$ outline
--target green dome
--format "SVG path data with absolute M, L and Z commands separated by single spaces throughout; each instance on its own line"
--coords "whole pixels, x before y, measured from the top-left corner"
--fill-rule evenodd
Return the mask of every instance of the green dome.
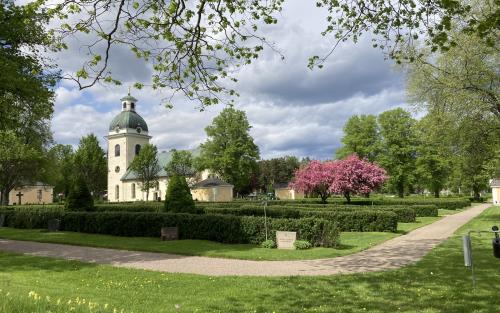
M 114 117 L 109 126 L 109 131 L 114 131 L 118 126 L 120 129 L 129 128 L 135 129 L 139 127 L 144 131 L 148 131 L 147 125 L 144 119 L 140 115 L 133 111 L 123 111 L 115 117 Z

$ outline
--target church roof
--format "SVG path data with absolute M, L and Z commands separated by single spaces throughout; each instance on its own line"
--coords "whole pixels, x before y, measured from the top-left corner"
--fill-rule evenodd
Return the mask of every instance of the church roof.
M 168 174 L 165 168 L 170 161 L 172 160 L 172 156 L 173 152 L 171 151 L 164 151 L 159 153 L 158 152 L 157 160 L 158 158 L 158 163 L 161 169 L 158 175 L 161 179 L 162 178 L 168 177 Z M 137 176 L 135 172 L 128 169 L 124 175 L 122 176 L 121 180 L 138 180 Z M 200 152 L 200 151 L 199 147 L 191 150 L 187 150 L 190 151 L 193 157 L 195 157 L 199 156 Z M 194 174 L 194 169 L 193 172 Z
M 121 129 L 130 128 L 135 129 L 139 127 L 144 131 L 148 131 L 148 127 L 144 119 L 140 115 L 133 111 L 122 111 L 121 113 L 114 117 L 109 126 L 109 131 L 113 131 L 118 127 Z
M 493 178 L 492 180 L 491 178 L 490 185 L 492 187 L 500 187 L 500 178 Z
M 210 187 L 229 186 L 234 186 L 230 184 L 223 181 L 218 178 L 214 177 L 210 178 L 208 178 L 199 182 L 195 184 L 194 184 L 192 188 L 196 189 L 197 188 Z

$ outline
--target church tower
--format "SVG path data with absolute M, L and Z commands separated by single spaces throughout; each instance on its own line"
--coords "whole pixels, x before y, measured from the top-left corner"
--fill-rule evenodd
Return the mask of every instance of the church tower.
M 108 144 L 108 201 L 113 202 L 117 202 L 135 198 L 135 191 L 127 190 L 124 186 L 122 179 L 134 157 L 138 154 L 142 146 L 148 143 L 151 136 L 148 135 L 148 127 L 145 121 L 140 115 L 136 113 L 136 105 L 137 99 L 131 96 L 129 91 L 129 94 L 121 99 L 121 103 L 122 109 L 121 113 L 114 117 L 109 126 L 109 130 L 107 138 Z

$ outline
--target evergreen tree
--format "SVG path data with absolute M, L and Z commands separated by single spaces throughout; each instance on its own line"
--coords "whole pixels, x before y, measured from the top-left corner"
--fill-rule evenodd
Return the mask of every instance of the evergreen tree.
M 166 211 L 188 213 L 195 213 L 195 203 L 193 199 L 188 185 L 184 177 L 178 175 L 174 175 L 170 177 L 167 189 L 166 197 L 164 206 Z
M 84 178 L 80 175 L 76 180 L 73 187 L 70 191 L 66 200 L 65 207 L 67 210 L 74 211 L 93 211 L 94 205 L 93 198 L 86 183 Z

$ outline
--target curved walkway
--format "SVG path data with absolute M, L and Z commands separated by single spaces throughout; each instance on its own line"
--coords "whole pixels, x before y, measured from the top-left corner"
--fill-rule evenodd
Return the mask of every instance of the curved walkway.
M 417 229 L 407 234 L 389 240 L 379 245 L 352 255 L 328 259 L 292 261 L 257 261 L 176 255 L 157 253 L 139 252 L 65 245 L 0 239 L 0 250 L 39 256 L 61 258 L 103 264 L 110 264 L 114 266 L 177 273 L 188 273 L 215 276 L 231 275 L 240 276 L 287 276 L 302 275 L 306 276 L 327 275 L 378 271 L 399 268 L 418 261 L 437 245 L 452 235 L 457 229 L 488 208 L 491 204 L 481 204 L 455 214 L 447 216 L 429 225 Z

